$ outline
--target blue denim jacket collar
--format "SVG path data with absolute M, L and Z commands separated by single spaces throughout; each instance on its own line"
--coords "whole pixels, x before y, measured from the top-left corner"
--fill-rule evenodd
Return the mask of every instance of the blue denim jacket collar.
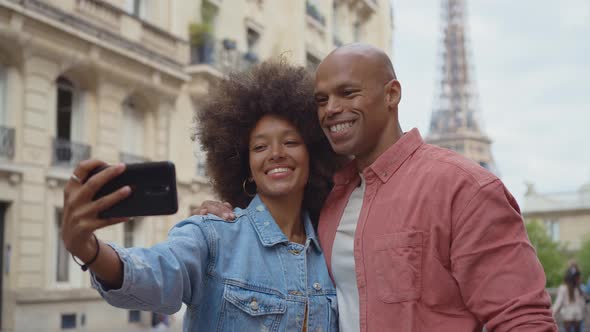
M 263 246 L 268 247 L 281 243 L 286 243 L 290 241 L 288 239 L 274 220 L 267 208 L 258 195 L 256 195 L 245 210 L 242 210 L 250 216 L 255 229 Z M 305 230 L 307 239 L 305 243 L 310 242 L 314 244 L 317 250 L 321 251 L 317 237 L 307 211 L 303 211 L 303 217 Z

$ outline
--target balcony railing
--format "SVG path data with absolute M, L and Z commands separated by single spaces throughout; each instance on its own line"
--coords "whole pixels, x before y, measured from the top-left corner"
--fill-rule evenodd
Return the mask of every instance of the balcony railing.
M 52 165 L 57 166 L 73 166 L 77 165 L 81 161 L 90 158 L 90 153 L 91 149 L 89 145 L 70 141 L 65 139 L 53 138 L 53 152 Z
M 139 155 L 125 152 L 121 152 L 120 155 L 120 160 L 121 162 L 126 164 L 137 163 L 141 163 L 149 161 L 149 158 L 144 157 Z
M 11 160 L 14 156 L 14 148 L 15 132 L 14 128 L 10 128 L 0 125 L 0 159 L 6 159 Z
M 200 45 L 191 45 L 191 65 L 204 64 L 208 64 L 223 73 L 227 73 L 233 71 L 242 71 L 259 62 L 257 54 L 253 52 L 243 52 L 236 49 L 234 44 L 228 42 L 228 40 L 220 40 L 208 39 Z
M 324 15 L 321 14 L 317 7 L 313 4 L 309 2 L 306 2 L 306 13 L 318 22 L 323 26 L 325 26 L 325 19 Z

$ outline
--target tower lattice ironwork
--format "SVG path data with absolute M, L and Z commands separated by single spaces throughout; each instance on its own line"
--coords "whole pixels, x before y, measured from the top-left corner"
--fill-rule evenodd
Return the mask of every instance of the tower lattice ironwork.
M 442 29 L 443 27 L 441 77 L 436 89 L 436 103 L 432 113 L 429 133 L 426 138 L 427 142 L 446 148 L 454 150 L 473 160 L 491 171 L 496 172 L 496 168 L 491 152 L 491 140 L 483 131 L 478 105 L 477 93 L 473 76 L 473 69 L 470 65 L 468 49 L 466 11 L 466 0 L 442 0 Z

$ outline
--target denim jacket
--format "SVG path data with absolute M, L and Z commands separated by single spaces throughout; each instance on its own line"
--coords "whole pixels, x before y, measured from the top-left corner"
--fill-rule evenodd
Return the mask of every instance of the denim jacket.
M 232 222 L 226 222 L 212 215 L 204 216 L 193 216 L 177 224 L 169 233 L 167 241 L 148 248 L 124 248 L 110 244 L 116 250 L 124 264 L 124 280 L 121 289 L 108 289 L 92 276 L 93 285 L 110 304 L 119 307 L 172 314 L 179 310 L 183 301 L 187 306 L 183 331 L 302 331 L 307 306 L 307 331 L 338 331 L 338 321 L 336 292 L 327 270 L 323 256 L 309 217 L 305 214 L 304 223 L 307 239 L 304 245 L 290 242 L 278 226 L 261 200 L 257 195 L 246 209 L 235 209 L 236 220 Z

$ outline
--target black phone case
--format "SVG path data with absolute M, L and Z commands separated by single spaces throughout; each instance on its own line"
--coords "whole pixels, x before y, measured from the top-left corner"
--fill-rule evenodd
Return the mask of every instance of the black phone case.
M 127 185 L 131 186 L 131 192 L 130 196 L 98 214 L 98 218 L 129 217 L 163 215 L 175 214 L 178 210 L 178 205 L 176 185 L 175 168 L 173 163 L 165 161 L 166 162 L 151 162 L 131 164 L 127 164 L 124 172 L 120 175 L 103 186 L 96 194 L 93 199 L 96 200 L 113 192 Z M 102 167 L 91 172 L 91 176 L 106 168 Z

